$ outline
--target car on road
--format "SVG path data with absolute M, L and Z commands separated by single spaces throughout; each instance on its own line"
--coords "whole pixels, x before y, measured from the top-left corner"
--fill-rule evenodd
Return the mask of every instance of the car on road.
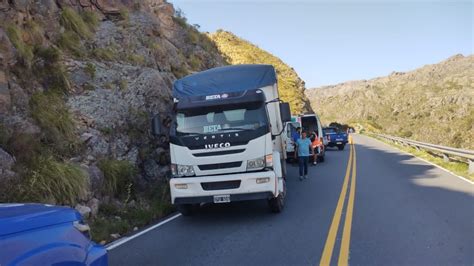
M 0 265 L 91 265 L 100 266 L 108 264 L 108 257 L 106 249 L 102 246 L 91 241 L 90 234 L 90 228 L 83 220 L 80 214 L 74 209 L 67 207 L 42 204 L 0 204 Z
M 340 130 L 339 128 L 335 127 L 327 127 L 323 128 L 325 138 L 327 139 L 327 147 L 336 147 L 340 150 L 343 150 L 345 146 L 348 142 L 348 134 Z

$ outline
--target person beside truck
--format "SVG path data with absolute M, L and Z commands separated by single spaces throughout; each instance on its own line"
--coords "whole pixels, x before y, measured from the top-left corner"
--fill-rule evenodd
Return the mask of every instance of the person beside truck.
M 296 142 L 298 154 L 300 182 L 304 179 L 307 179 L 308 171 L 308 165 L 310 153 L 309 152 L 311 149 L 313 156 L 314 154 L 314 149 L 312 145 L 311 141 L 308 137 L 307 139 L 307 135 L 306 131 L 302 131 L 301 136 Z

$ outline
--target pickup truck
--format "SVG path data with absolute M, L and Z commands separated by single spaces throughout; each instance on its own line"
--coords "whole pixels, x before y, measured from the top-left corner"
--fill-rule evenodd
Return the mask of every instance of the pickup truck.
M 348 142 L 348 134 L 339 130 L 338 128 L 334 127 L 326 127 L 324 128 L 323 129 L 324 135 L 327 140 L 327 146 L 330 147 L 336 147 L 340 150 L 343 150 L 345 146 Z
M 107 250 L 102 246 L 96 244 L 90 240 L 89 226 L 83 222 L 81 215 L 75 210 L 68 207 L 55 206 L 43 204 L 0 204 L 0 265 L 108 265 Z

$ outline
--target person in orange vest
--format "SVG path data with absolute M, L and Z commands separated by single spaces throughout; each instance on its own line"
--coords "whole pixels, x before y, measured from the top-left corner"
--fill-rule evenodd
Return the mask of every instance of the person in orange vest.
M 318 132 L 313 132 L 311 140 L 312 140 L 312 146 L 315 152 L 313 154 L 313 165 L 316 165 L 317 163 L 317 157 L 318 155 L 321 151 L 323 144 L 317 133 Z

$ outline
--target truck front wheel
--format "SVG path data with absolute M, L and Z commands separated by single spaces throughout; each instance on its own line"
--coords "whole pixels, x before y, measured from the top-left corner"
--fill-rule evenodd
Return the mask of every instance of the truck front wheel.
M 269 199 L 269 202 L 268 200 L 270 210 L 275 213 L 279 213 L 283 210 L 286 193 L 286 183 L 284 179 L 283 180 L 283 192 L 279 193 L 280 194 L 276 197 Z

